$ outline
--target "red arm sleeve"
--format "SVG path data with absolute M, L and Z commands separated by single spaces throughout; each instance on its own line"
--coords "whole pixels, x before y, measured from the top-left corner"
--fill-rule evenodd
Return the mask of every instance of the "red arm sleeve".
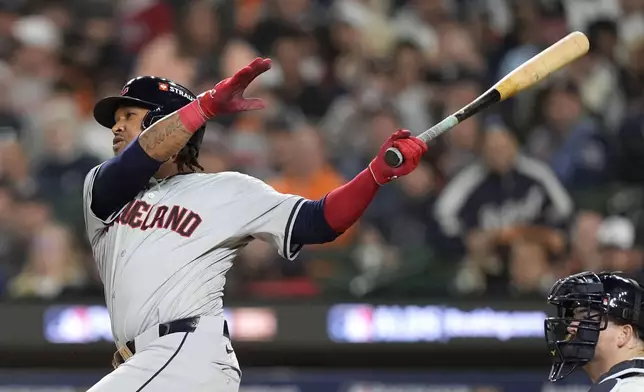
M 362 215 L 373 199 L 379 188 L 369 169 L 367 168 L 357 175 L 354 179 L 342 186 L 332 191 L 325 197 L 324 210 L 324 216 L 329 226 L 338 233 L 342 233 L 352 226 Z

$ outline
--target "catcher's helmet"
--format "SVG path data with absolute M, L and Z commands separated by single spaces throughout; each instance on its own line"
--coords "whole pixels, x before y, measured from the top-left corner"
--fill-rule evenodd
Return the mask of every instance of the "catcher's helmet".
M 553 286 L 547 298 L 548 303 L 557 307 L 557 316 L 545 319 L 545 335 L 552 364 L 549 380 L 554 381 L 562 379 L 574 371 L 578 366 L 582 366 L 593 359 L 600 332 L 606 329 L 609 319 L 620 324 L 629 324 L 639 331 L 644 330 L 644 315 L 642 311 L 642 296 L 644 288 L 635 280 L 622 276 L 617 272 L 604 272 L 597 274 L 590 272 L 584 272 L 558 280 Z
M 185 87 L 168 79 L 150 76 L 141 76 L 132 79 L 125 84 L 118 96 L 102 98 L 94 107 L 94 117 L 99 124 L 111 129 L 115 123 L 114 115 L 119 107 L 125 105 L 145 108 L 150 110 L 141 122 L 143 131 L 157 121 L 195 100 L 196 96 Z M 202 142 L 205 130 L 205 126 L 195 132 L 188 142 L 189 145 L 194 145 L 197 155 Z

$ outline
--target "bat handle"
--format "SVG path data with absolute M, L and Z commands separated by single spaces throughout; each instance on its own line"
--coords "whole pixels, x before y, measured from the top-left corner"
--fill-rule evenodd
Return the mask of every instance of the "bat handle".
M 384 157 L 384 159 L 387 165 L 393 168 L 399 167 L 404 162 L 404 158 L 402 154 L 398 149 L 394 147 L 391 147 L 386 150 Z
M 384 159 L 387 165 L 394 168 L 398 167 L 404 163 L 404 157 L 401 152 L 397 148 L 393 147 L 389 147 L 386 151 L 384 155 Z M 432 134 L 425 132 L 417 136 L 417 137 L 427 144 L 433 137 L 429 136 Z
M 417 136 L 421 140 L 426 143 L 435 138 L 441 134 L 457 125 L 459 121 L 455 114 L 446 118 L 439 123 Z M 386 164 L 391 167 L 394 168 L 401 166 L 404 162 L 404 158 L 401 152 L 396 147 L 389 147 L 384 154 L 384 159 Z
M 397 148 L 393 147 L 389 147 L 386 151 L 384 155 L 384 159 L 386 164 L 392 168 L 396 168 L 402 165 L 404 161 L 404 157 L 401 152 Z M 425 143 L 428 143 L 432 138 L 428 132 L 425 132 L 417 136 L 420 139 Z

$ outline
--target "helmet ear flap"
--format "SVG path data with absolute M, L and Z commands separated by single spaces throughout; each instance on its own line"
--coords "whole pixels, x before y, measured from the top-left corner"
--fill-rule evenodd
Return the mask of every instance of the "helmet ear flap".
M 144 130 L 148 128 L 157 121 L 164 117 L 165 117 L 166 113 L 164 112 L 162 108 L 158 107 L 149 111 L 148 112 L 143 119 L 141 125 L 142 130 Z

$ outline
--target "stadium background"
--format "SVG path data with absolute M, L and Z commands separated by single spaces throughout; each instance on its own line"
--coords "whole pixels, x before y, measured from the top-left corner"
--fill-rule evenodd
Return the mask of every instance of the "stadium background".
M 250 94 L 266 98 L 271 107 L 261 112 L 221 118 L 210 123 L 199 161 L 208 171 L 238 170 L 260 177 L 282 191 L 317 199 L 361 170 L 387 135 L 402 126 L 418 133 L 471 100 L 514 67 L 570 31 L 581 30 L 591 38 L 591 53 L 549 81 L 458 127 L 434 144 L 418 171 L 383 188 L 362 221 L 333 244 L 308 248 L 294 264 L 281 261 L 260 242 L 246 248 L 229 274 L 225 306 L 244 373 L 243 391 L 584 391 L 588 380 L 580 373 L 560 385 L 546 383 L 549 364 L 543 341 L 544 295 L 556 277 L 582 270 L 617 269 L 637 274 L 642 270 L 644 150 L 642 115 L 644 71 L 644 2 L 639 0 L 91 0 L 1 0 L 0 9 L 0 391 L 83 391 L 109 370 L 113 348 L 100 285 L 82 232 L 81 189 L 85 172 L 111 155 L 111 134 L 93 121 L 90 111 L 96 99 L 117 92 L 132 75 L 149 74 L 171 78 L 199 93 L 259 55 L 270 56 L 276 66 L 253 85 Z M 463 198 L 481 178 L 453 180 L 476 161 L 511 169 L 515 150 L 537 159 L 544 187 L 560 190 L 551 195 L 564 218 L 551 225 L 546 217 L 521 214 L 525 202 L 506 195 L 505 208 L 478 222 L 476 204 L 458 218 L 470 223 L 456 234 L 438 205 L 446 187 Z

